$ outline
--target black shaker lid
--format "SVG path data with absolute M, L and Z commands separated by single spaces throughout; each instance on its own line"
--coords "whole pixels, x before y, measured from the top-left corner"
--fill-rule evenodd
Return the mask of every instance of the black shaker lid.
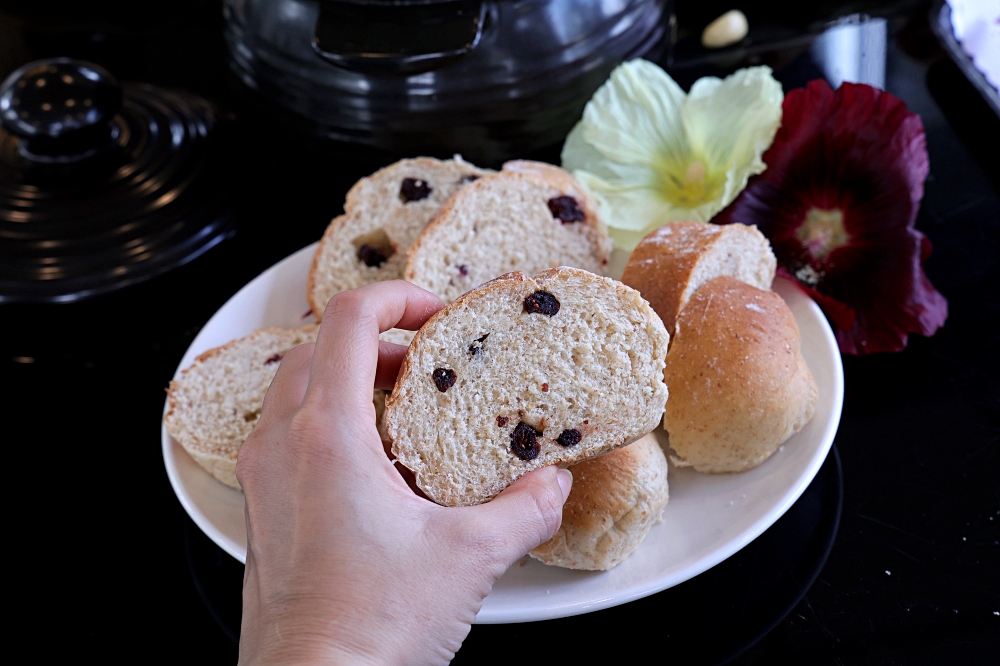
M 53 302 L 77 300 L 145 280 L 197 257 L 233 233 L 215 134 L 221 119 L 218 109 L 195 95 L 139 84 L 121 84 L 106 70 L 87 62 L 60 58 L 37 61 L 18 69 L 0 85 L 0 167 L 0 302 Z

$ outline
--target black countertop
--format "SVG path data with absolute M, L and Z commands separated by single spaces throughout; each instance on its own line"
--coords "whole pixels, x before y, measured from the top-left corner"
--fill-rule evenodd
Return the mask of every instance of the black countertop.
M 900 2 L 873 7 L 890 17 L 885 86 L 924 118 L 931 168 L 917 225 L 935 246 L 925 272 L 949 302 L 949 320 L 933 338 L 912 337 L 904 352 L 844 359 L 846 387 L 843 416 L 833 452 L 811 486 L 785 517 L 734 557 L 684 584 L 636 602 L 577 617 L 531 624 L 474 626 L 455 663 L 488 662 L 493 654 L 527 663 L 548 659 L 588 661 L 603 642 L 615 660 L 755 664 L 994 664 L 1000 656 L 1000 186 L 1000 122 L 939 47 L 927 25 L 927 4 Z M 236 114 L 228 177 L 236 199 L 237 235 L 188 265 L 136 287 L 72 305 L 0 306 L 0 370 L 8 398 L 3 401 L 4 448 L 14 453 L 6 465 L 15 625 L 8 635 L 43 654 L 62 652 L 113 662 L 234 662 L 238 635 L 242 566 L 211 543 L 188 518 L 170 488 L 163 466 L 159 437 L 165 386 L 198 329 L 237 289 L 270 265 L 319 238 L 352 183 L 379 165 L 291 148 L 264 127 Z M 134 3 L 69 6 L 45 2 L 0 5 L 0 78 L 30 59 L 60 55 L 86 58 L 104 65 L 121 78 L 183 88 L 234 108 L 218 3 L 187 1 L 157 11 Z M 816 71 L 793 61 L 775 72 L 786 87 L 800 85 Z M 683 10 L 674 74 L 683 83 L 702 71 L 684 64 L 685 14 Z M 872 3 L 841 4 L 845 14 Z

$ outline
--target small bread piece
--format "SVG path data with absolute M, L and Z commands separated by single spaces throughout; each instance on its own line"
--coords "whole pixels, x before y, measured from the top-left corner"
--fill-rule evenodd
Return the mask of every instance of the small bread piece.
M 265 395 L 285 353 L 301 344 L 315 342 L 318 331 L 317 324 L 297 329 L 268 328 L 202 353 L 190 367 L 184 370 L 179 379 L 171 382 L 168 391 L 169 406 L 164 421 L 167 431 L 191 456 L 197 463 L 216 478 L 232 488 L 240 489 L 235 473 L 238 452 L 259 420 Z M 385 438 L 383 419 L 385 392 L 374 388 L 373 395 L 377 427 L 381 437 Z M 412 332 L 393 329 L 382 334 L 379 338 L 398 343 L 412 336 Z
M 508 163 L 500 173 L 482 178 L 460 190 L 443 206 L 410 249 L 404 279 L 435 293 L 447 303 L 493 278 L 512 271 L 521 271 L 530 274 L 557 266 L 570 266 L 600 273 L 607 263 L 612 241 L 592 199 L 563 169 L 542 163 L 519 161 Z
M 533 279 L 517 272 L 502 276 L 460 298 L 431 317 L 417 333 L 408 351 L 395 387 L 387 399 L 385 420 L 394 456 L 415 474 L 417 484 L 430 499 L 445 505 L 470 505 L 487 501 L 525 473 L 542 466 L 582 461 L 635 441 L 658 425 L 668 395 L 662 372 L 669 338 L 658 317 L 636 291 L 615 281 L 578 269 L 562 267 L 542 272 Z
M 164 421 L 167 432 L 184 448 L 199 465 L 228 486 L 240 489 L 235 473 L 238 451 L 259 420 L 265 394 L 285 353 L 298 345 L 315 341 L 319 327 L 312 325 L 297 329 L 268 328 L 259 330 L 249 335 L 203 353 L 168 387 L 169 405 Z
M 554 537 L 530 552 L 531 556 L 549 565 L 586 570 L 608 570 L 620 563 L 637 549 L 653 525 L 659 520 L 668 500 L 667 461 L 655 436 L 650 433 L 634 443 L 593 459 L 570 466 L 574 483 L 563 509 L 561 527 Z
M 686 222 L 676 222 L 659 228 L 645 237 L 632 253 L 622 275 L 622 281 L 638 290 L 660 316 L 669 333 L 674 334 L 677 316 L 693 293 L 704 284 L 715 277 L 727 275 L 763 290 L 770 290 L 775 275 L 776 261 L 767 238 L 754 227 L 740 224 L 720 225 Z
M 696 291 L 682 311 L 667 359 L 665 377 L 672 393 L 663 418 L 671 448 L 676 454 L 671 460 L 679 466 L 692 466 L 700 472 L 736 472 L 749 469 L 764 461 L 812 418 L 818 401 L 818 387 L 800 351 L 800 333 L 791 311 L 778 294 L 761 290 L 727 276 L 713 279 Z
M 308 276 L 307 297 L 317 320 L 321 320 L 326 304 L 334 294 L 378 281 L 401 278 L 409 248 L 441 206 L 457 191 L 475 179 L 495 172 L 476 167 L 456 157 L 452 160 L 443 161 L 425 157 L 401 160 L 359 181 L 348 192 L 345 205 L 345 213 L 331 222 L 317 248 Z

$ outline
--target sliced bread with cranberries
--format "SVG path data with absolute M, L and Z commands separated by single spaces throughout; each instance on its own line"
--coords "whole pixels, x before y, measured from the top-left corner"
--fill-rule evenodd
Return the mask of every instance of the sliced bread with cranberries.
M 620 563 L 637 549 L 651 528 L 659 520 L 668 501 L 667 460 L 654 434 L 650 433 L 634 443 L 570 467 L 573 477 L 573 486 L 563 508 L 561 526 L 555 536 L 528 554 L 548 565 L 585 570 L 608 570 Z
M 228 486 L 240 489 L 235 470 L 239 450 L 258 422 L 265 395 L 284 355 L 297 345 L 315 342 L 319 326 L 311 325 L 296 329 L 271 328 L 258 330 L 249 335 L 203 353 L 170 384 L 168 391 L 168 410 L 164 417 L 166 430 L 200 466 Z M 373 395 L 376 423 L 381 436 L 385 438 L 382 417 L 384 410 L 384 392 L 375 388 Z M 399 330 L 397 335 L 387 332 L 382 335 L 394 342 L 413 333 Z
M 676 222 L 664 226 L 647 235 L 633 251 L 622 275 L 622 282 L 638 290 L 660 316 L 669 331 L 673 336 L 678 315 L 693 293 L 711 279 L 722 276 L 730 276 L 760 289 L 770 290 L 775 275 L 776 260 L 767 239 L 756 227 L 739 224 L 719 225 L 688 222 Z
M 538 162 L 517 161 L 505 164 L 502 172 L 481 178 L 458 191 L 438 212 L 410 249 L 403 278 L 434 293 L 447 303 L 453 301 L 464 293 L 500 275 L 514 271 L 531 274 L 557 266 L 572 266 L 600 274 L 605 269 L 611 248 L 611 241 L 593 200 L 563 169 Z
M 413 338 L 393 392 L 386 400 L 385 423 L 395 457 L 415 474 L 417 484 L 429 498 L 443 505 L 471 505 L 489 500 L 522 475 L 545 465 L 565 465 L 591 458 L 633 442 L 658 426 L 668 394 L 662 376 L 669 338 L 658 316 L 636 291 L 616 281 L 578 269 L 559 267 L 530 278 L 519 272 L 504 275 L 459 298 L 430 318 Z
M 334 294 L 374 282 L 402 277 L 409 248 L 437 211 L 454 193 L 473 180 L 494 172 L 476 167 L 456 157 L 445 161 L 425 157 L 401 160 L 359 181 L 348 192 L 343 214 L 330 223 L 315 253 L 308 277 L 307 296 L 317 319 L 321 319 L 327 302 Z
M 165 429 L 191 456 L 199 465 L 228 486 L 239 488 L 235 473 L 237 457 L 240 448 L 259 420 L 263 399 L 285 353 L 298 345 L 315 341 L 319 327 L 312 325 L 297 329 L 270 328 L 258 330 L 249 335 L 203 353 L 170 384 L 168 391 L 168 410 L 164 417 Z

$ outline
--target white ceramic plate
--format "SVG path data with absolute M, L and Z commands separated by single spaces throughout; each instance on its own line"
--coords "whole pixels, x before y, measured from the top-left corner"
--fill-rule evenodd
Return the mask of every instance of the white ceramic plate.
M 694 577 L 740 550 L 783 515 L 810 483 L 828 454 L 840 419 L 843 395 L 842 363 L 833 334 L 819 308 L 791 284 L 779 279 L 774 288 L 788 303 L 802 332 L 802 352 L 819 385 L 819 403 L 814 418 L 765 463 L 743 474 L 704 475 L 689 469 L 669 469 L 670 499 L 660 524 L 654 526 L 636 553 L 609 572 L 582 572 L 546 566 L 528 557 L 516 564 L 498 581 L 477 617 L 477 623 L 523 622 L 564 617 L 614 606 L 661 591 Z M 265 326 L 300 326 L 309 307 L 305 298 L 307 274 L 315 244 L 287 257 L 245 286 L 212 317 L 192 343 L 177 369 L 177 374 L 203 352 Z M 215 543 L 242 562 L 247 557 L 243 494 L 217 481 L 195 463 L 163 429 L 162 446 L 167 473 L 175 493 L 192 519 Z M 621 255 L 614 257 L 611 266 L 623 265 Z

